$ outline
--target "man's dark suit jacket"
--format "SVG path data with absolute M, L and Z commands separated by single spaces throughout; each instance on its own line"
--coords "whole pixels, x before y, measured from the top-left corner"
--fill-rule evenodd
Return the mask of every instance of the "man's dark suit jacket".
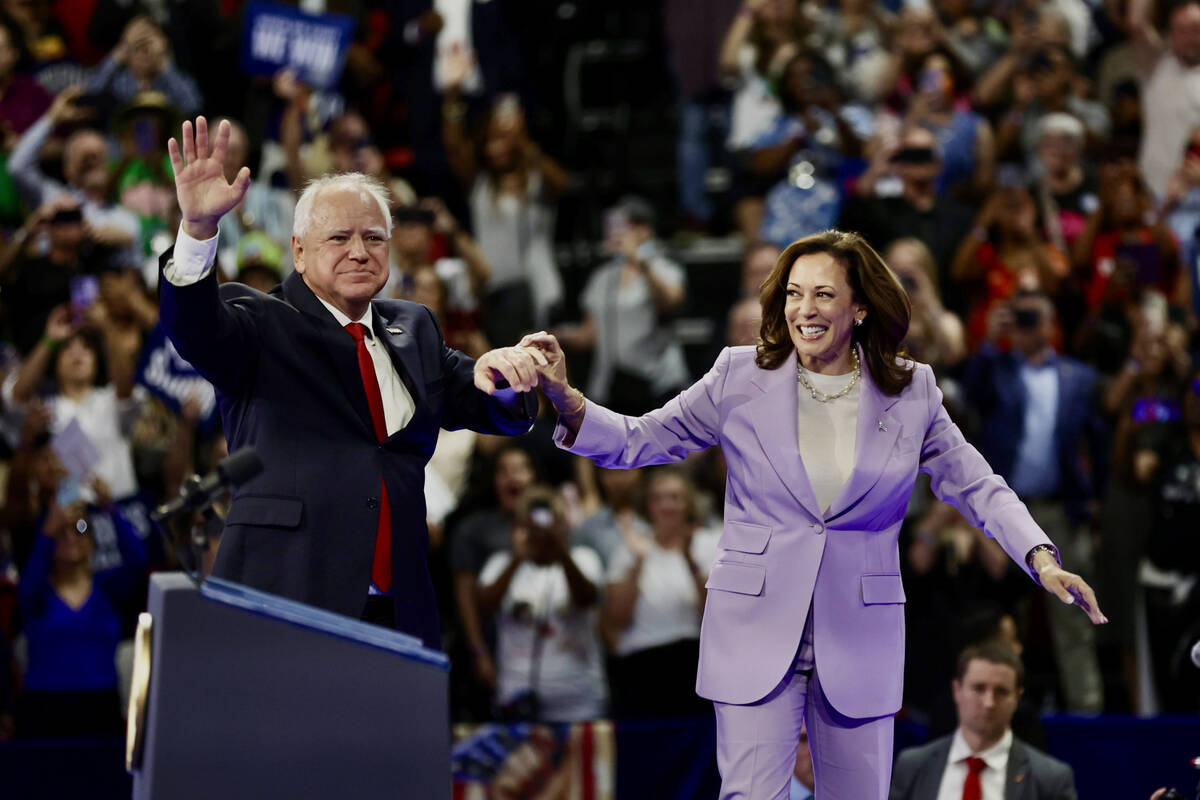
M 1008 761 L 1004 795 L 1005 800 L 1076 800 L 1077 796 L 1071 767 L 1014 738 Z M 952 736 L 946 736 L 922 746 L 904 750 L 897 758 L 893 767 L 889 800 L 936 800 L 951 748 Z
M 1058 375 L 1058 401 L 1054 433 L 1060 480 L 1059 495 L 1074 523 L 1079 524 L 1086 520 L 1088 502 L 1100 494 L 1104 487 L 1098 483 L 1107 473 L 1107 428 L 1096 401 L 1097 374 L 1090 366 L 1067 356 L 1055 355 L 1052 364 Z M 1022 362 L 1016 354 L 1001 352 L 988 343 L 967 361 L 964 379 L 964 390 L 970 406 L 980 417 L 974 442 L 990 466 L 1010 483 L 1024 429 L 1024 420 L 1028 397 L 1020 373 Z
M 253 445 L 266 466 L 260 475 L 235 490 L 212 574 L 353 617 L 364 611 L 379 513 L 381 480 L 386 483 L 391 512 L 393 589 L 396 629 L 417 636 L 432 648 L 441 646 L 437 610 L 426 558 L 428 536 L 423 488 L 424 468 L 435 447 L 439 429 L 467 428 L 492 434 L 523 434 L 531 428 L 537 405 L 530 392 L 512 412 L 473 385 L 473 360 L 445 346 L 435 315 L 424 305 L 395 300 L 373 300 L 374 328 L 416 405 L 409 424 L 380 444 L 377 440 L 358 366 L 354 341 L 295 272 L 268 295 L 234 283 L 218 288 L 215 272 L 196 284 L 182 288 L 160 279 L 161 322 L 180 354 L 215 385 L 230 451 Z M 160 260 L 165 267 L 172 250 Z

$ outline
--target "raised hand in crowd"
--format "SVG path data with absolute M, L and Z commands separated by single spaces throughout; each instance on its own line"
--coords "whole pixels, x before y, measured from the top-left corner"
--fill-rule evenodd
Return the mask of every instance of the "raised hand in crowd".
M 127 67 L 134 76 L 141 84 L 141 89 L 150 89 L 154 78 L 166 70 L 170 61 L 169 43 L 161 28 L 149 17 L 142 15 L 137 15 L 127 24 L 118 43 L 112 54 L 114 61 Z
M 476 57 L 474 51 L 457 42 L 448 47 L 442 55 L 444 65 L 444 75 L 446 82 L 446 92 L 456 94 L 461 91 L 462 87 L 474 68 Z
M 85 91 L 83 85 L 75 84 L 64 89 L 56 95 L 45 115 L 55 126 L 82 121 L 92 117 L 91 110 L 77 104 Z
M 204 240 L 217 235 L 219 219 L 240 203 L 250 185 L 250 169 L 243 165 L 232 183 L 226 181 L 223 163 L 232 127 L 226 119 L 221 122 L 211 147 L 207 119 L 200 115 L 195 122 L 185 121 L 182 126 L 181 141 L 171 138 L 168 142 L 168 152 L 175 177 L 176 193 L 179 204 L 184 232 L 195 239 Z

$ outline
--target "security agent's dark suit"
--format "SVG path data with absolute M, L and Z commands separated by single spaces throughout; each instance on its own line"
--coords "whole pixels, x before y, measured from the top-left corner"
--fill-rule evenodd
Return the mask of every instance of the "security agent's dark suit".
M 392 521 L 392 562 L 395 628 L 419 637 L 430 647 L 440 647 L 437 608 L 426 563 L 428 537 L 423 489 L 425 466 L 434 449 L 439 429 L 467 428 L 493 434 L 523 434 L 531 428 L 537 405 L 531 392 L 513 412 L 473 385 L 473 359 L 445 346 L 436 318 L 426 306 L 399 300 L 373 300 L 374 335 L 381 338 L 416 407 L 410 423 L 381 443 L 377 440 L 357 361 L 355 343 L 295 272 L 267 295 L 236 283 L 218 287 L 214 271 L 198 283 L 182 288 L 160 279 L 161 322 L 179 352 L 218 388 L 218 400 L 230 451 L 253 445 L 266 465 L 261 475 L 235 490 L 212 574 L 354 617 L 362 615 L 368 590 L 379 511 L 381 476 L 386 483 Z M 174 252 L 169 250 L 159 262 L 162 269 Z
M 1077 796 L 1071 767 L 1014 738 L 1008 760 L 1004 796 L 1005 800 L 1076 800 Z M 900 753 L 894 763 L 889 800 L 936 800 L 951 748 L 952 736 L 946 736 L 919 747 L 910 748 Z

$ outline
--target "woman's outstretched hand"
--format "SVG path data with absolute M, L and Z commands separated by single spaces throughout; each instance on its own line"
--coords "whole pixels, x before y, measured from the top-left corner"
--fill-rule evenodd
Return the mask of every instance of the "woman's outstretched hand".
M 1094 591 L 1083 578 L 1060 567 L 1049 553 L 1037 553 L 1035 557 L 1034 567 L 1037 571 L 1042 585 L 1045 589 L 1059 598 L 1063 603 L 1077 605 L 1086 613 L 1093 624 L 1104 624 L 1109 621 L 1099 608 Z

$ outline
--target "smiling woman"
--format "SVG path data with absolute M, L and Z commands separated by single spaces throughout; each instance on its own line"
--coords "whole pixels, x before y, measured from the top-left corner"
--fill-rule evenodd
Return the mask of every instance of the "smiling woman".
M 949 419 L 931 368 L 905 357 L 900 346 L 909 324 L 909 300 L 895 275 L 859 234 L 827 231 L 795 242 L 781 254 L 761 293 L 760 345 L 726 348 L 706 376 L 661 408 L 638 417 L 623 416 L 589 401 L 567 383 L 564 357 L 555 337 L 541 332 L 521 341 L 542 350 L 548 362 L 539 369 L 539 385 L 560 413 L 556 442 L 606 468 L 629 468 L 681 460 L 690 452 L 720 444 L 727 465 L 723 532 L 707 580 L 699 649 L 696 693 L 714 701 L 723 798 L 776 796 L 787 791 L 803 722 L 811 736 L 817 795 L 881 800 L 888 795 L 894 713 L 900 708 L 903 680 L 905 598 L 897 540 L 918 470 L 929 474 L 934 495 L 956 506 L 970 522 L 996 538 L 1011 558 L 1064 603 L 1078 603 L 1096 625 L 1105 621 L 1086 582 L 1061 568 L 1052 545 L 1021 502 Z
M 908 297 L 898 279 L 874 249 L 857 233 L 830 230 L 798 240 L 782 251 L 759 296 L 762 307 L 761 343 L 755 361 L 762 369 L 776 369 L 795 351 L 799 353 L 803 367 L 832 375 L 849 372 L 850 342 L 862 345 L 863 359 L 874 380 L 886 394 L 896 395 L 912 381 L 912 372 L 896 359 L 906 356 L 900 344 L 907 333 L 911 313 Z M 797 325 L 801 323 L 830 327 L 830 332 L 807 338 Z M 810 364 L 831 364 L 831 368 L 818 369 Z M 843 325 L 835 322 L 848 312 Z M 811 307 L 805 294 L 812 295 Z

